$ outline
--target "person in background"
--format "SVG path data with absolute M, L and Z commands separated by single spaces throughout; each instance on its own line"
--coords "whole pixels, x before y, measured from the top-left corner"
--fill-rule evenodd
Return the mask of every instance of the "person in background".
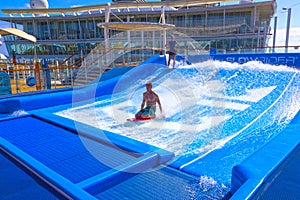
M 178 45 L 177 41 L 175 41 L 175 38 L 172 34 L 171 39 L 168 43 L 167 47 L 169 47 L 169 55 L 168 62 L 167 66 L 169 67 L 171 59 L 172 56 L 173 58 L 173 68 L 175 68 L 176 56 L 176 48 Z

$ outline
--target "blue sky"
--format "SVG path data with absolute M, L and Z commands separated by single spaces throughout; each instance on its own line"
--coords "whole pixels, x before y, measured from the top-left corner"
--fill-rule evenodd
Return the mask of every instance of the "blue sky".
M 286 24 L 287 13 L 282 11 L 283 6 L 284 7 L 290 7 L 292 8 L 292 12 L 291 27 L 300 27 L 300 14 L 299 9 L 300 11 L 300 0 L 277 0 L 277 11 L 276 15 L 278 16 L 278 28 L 281 29 L 285 28 Z M 48 0 L 49 6 L 53 8 L 65 8 L 74 6 L 87 5 L 101 4 L 109 2 L 111 2 L 111 0 Z M 28 8 L 30 0 L 1 0 L 0 7 L 0 9 L 15 9 Z M 4 16 L 2 12 L 0 12 L 0 16 Z M 265 0 L 254 0 L 257 1 L 267 1 Z M 150 1 L 159 1 L 157 0 L 147 0 Z
M 276 41 L 276 46 L 284 45 L 285 35 L 285 31 L 287 19 L 287 12 L 282 10 L 283 7 L 292 8 L 291 20 L 291 24 L 290 39 L 289 45 L 300 45 L 300 11 L 299 13 L 300 7 L 300 0 L 277 0 L 277 11 L 274 15 L 278 17 L 278 26 L 277 24 L 278 29 Z M 51 8 L 66 8 L 76 6 L 92 5 L 99 4 L 104 4 L 112 1 L 110 0 L 48 0 L 49 6 Z M 29 8 L 30 0 L 0 0 L 0 9 L 20 9 Z M 0 27 L 3 28 L 7 25 L 0 22 Z M 257 2 L 262 1 L 272 1 L 270 0 L 253 0 Z M 0 12 L 0 16 L 6 16 L 1 11 Z M 160 1 L 158 0 L 146 0 L 149 1 Z M 271 25 L 273 28 L 273 21 Z M 0 50 L 1 52 L 1 47 Z

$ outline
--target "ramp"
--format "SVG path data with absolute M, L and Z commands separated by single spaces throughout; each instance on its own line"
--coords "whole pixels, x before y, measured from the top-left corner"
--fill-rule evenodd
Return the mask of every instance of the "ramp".
M 139 173 L 152 168 L 158 166 L 163 159 L 155 152 L 149 152 L 142 153 L 137 149 L 121 149 L 122 144 L 135 142 L 136 146 L 140 146 L 138 141 L 133 141 L 129 139 L 123 142 L 120 137 L 121 142 L 115 146 L 107 141 L 103 138 L 96 138 L 88 133 L 83 133 L 79 134 L 69 126 L 59 126 L 55 124 L 36 116 L 30 115 L 20 117 L 1 120 L 0 134 L 1 146 L 1 152 L 13 159 L 47 184 L 50 189 L 54 190 L 62 196 L 68 198 L 91 199 L 95 198 L 90 193 L 110 187 Z

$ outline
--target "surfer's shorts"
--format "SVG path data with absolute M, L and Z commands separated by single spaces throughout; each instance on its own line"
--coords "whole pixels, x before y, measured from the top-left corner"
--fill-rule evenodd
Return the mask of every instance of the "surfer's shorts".
M 147 118 L 151 118 L 155 117 L 156 107 L 157 106 L 149 106 L 145 107 L 144 109 L 142 109 L 137 113 L 136 113 L 135 117 L 138 119 Z
M 169 56 L 176 55 L 176 52 L 174 51 L 169 51 Z

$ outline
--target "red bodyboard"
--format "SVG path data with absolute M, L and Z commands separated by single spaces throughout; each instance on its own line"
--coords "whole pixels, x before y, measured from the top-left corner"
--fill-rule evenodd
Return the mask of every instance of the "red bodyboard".
M 132 119 L 127 119 L 127 121 L 136 122 L 145 122 L 150 121 L 156 119 L 154 118 L 148 118 L 142 119 L 130 118 Z

